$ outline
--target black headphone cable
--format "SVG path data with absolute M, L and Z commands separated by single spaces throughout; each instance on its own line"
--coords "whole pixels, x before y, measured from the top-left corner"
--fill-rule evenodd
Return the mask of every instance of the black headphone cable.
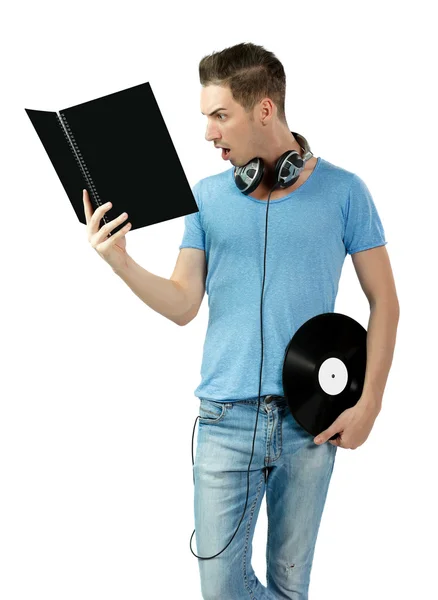
M 213 556 L 209 557 L 201 557 L 194 553 L 191 546 L 193 536 L 196 530 L 194 530 L 190 539 L 190 549 L 193 555 L 199 559 L 204 560 L 208 560 L 214 558 L 219 555 L 228 547 L 235 536 L 240 526 L 247 508 L 249 492 L 249 474 L 254 452 L 254 446 L 257 429 L 260 401 L 261 383 L 263 359 L 263 296 L 266 268 L 266 259 L 268 214 L 270 197 L 273 190 L 280 185 L 279 184 L 278 180 L 274 185 L 269 193 L 267 203 L 265 229 L 264 267 L 262 288 L 260 309 L 261 329 L 261 360 L 259 385 L 258 404 L 256 421 L 253 438 L 251 458 L 248 466 L 247 481 L 247 492 L 245 505 L 242 516 L 236 530 L 227 545 L 219 552 Z M 196 422 L 199 418 L 199 415 L 195 421 L 192 437 L 192 466 L 194 467 L 193 445 Z M 195 484 L 194 472 L 194 468 L 193 471 L 193 480 Z

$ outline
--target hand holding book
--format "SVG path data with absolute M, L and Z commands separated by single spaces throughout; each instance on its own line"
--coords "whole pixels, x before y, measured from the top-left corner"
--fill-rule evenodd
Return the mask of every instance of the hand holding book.
M 91 245 L 102 258 L 115 270 L 120 269 L 127 266 L 126 238 L 125 237 L 126 232 L 131 228 L 131 222 L 126 224 L 112 236 L 111 231 L 126 220 L 128 215 L 125 213 L 121 215 L 99 228 L 99 223 L 103 216 L 111 207 L 111 203 L 107 203 L 98 207 L 94 212 L 89 198 L 87 190 L 83 190 L 83 194 L 84 210 L 86 219 L 88 239 Z

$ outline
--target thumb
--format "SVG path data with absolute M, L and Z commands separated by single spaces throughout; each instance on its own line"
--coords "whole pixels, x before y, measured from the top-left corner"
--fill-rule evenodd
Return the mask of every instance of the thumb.
M 338 423 L 336 420 L 331 426 L 314 438 L 314 442 L 319 445 L 324 443 L 334 435 L 339 432 L 338 431 L 338 426 L 337 428 Z

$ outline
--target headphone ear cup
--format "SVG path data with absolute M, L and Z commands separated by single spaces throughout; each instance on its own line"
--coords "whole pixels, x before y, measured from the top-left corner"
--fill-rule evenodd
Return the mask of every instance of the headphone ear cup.
M 237 187 L 244 195 L 248 195 L 256 189 L 262 180 L 264 173 L 264 163 L 263 159 L 256 157 L 243 166 L 234 168 L 234 180 Z
M 304 161 L 297 151 L 293 150 L 288 150 L 283 153 L 276 162 L 275 171 L 275 179 L 280 188 L 284 189 L 294 184 L 298 179 L 304 167 Z

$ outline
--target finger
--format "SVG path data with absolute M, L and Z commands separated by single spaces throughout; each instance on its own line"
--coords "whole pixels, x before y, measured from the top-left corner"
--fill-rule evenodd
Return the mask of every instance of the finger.
M 112 208 L 112 204 L 108 202 L 108 203 L 101 205 L 93 212 L 89 222 L 89 233 L 92 235 L 96 233 L 100 230 L 100 222 L 106 212 Z
M 116 240 L 123 236 L 128 232 L 131 227 L 131 223 L 127 223 L 126 225 L 114 234 L 109 237 L 104 239 L 104 241 L 103 241 L 98 244 L 99 246 L 99 251 L 105 250 L 107 248 Z
M 334 434 L 330 432 L 330 429 L 326 429 L 328 430 L 322 432 L 317 435 L 315 439 L 315 443 L 320 444 L 324 443 L 330 440 L 330 439 L 333 435 Z
M 92 215 L 92 209 L 88 194 L 88 192 L 85 188 L 83 191 L 83 200 L 85 216 L 87 225 L 88 225 Z
M 117 217 L 101 227 L 94 236 L 90 236 L 90 241 L 94 247 L 100 243 L 106 241 L 108 237 L 113 238 L 115 234 L 109 235 L 116 227 L 126 222 L 128 217 L 126 214 L 122 214 Z

